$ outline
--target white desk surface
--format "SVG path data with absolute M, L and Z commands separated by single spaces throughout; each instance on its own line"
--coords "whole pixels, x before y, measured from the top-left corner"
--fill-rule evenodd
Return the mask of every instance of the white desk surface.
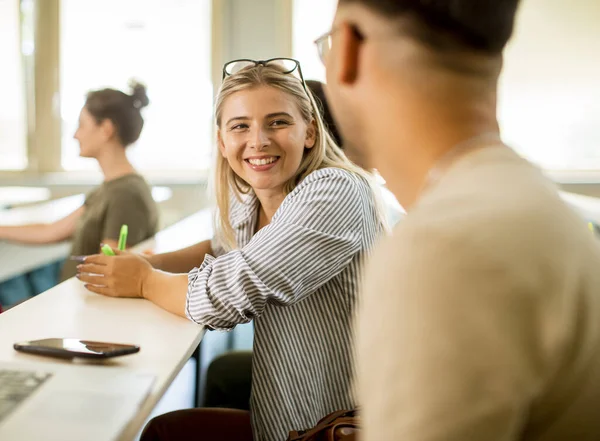
M 0 225 L 6 226 L 15 225 L 22 225 L 36 223 L 50 223 L 58 220 L 74 211 L 84 203 L 86 195 L 80 194 L 75 195 L 53 200 L 30 206 L 18 207 L 10 209 L 0 210 Z
M 6 226 L 15 225 L 22 225 L 36 223 L 50 223 L 58 220 L 66 216 L 82 206 L 85 201 L 85 194 L 77 194 L 29 206 L 17 207 L 10 209 L 0 210 L 0 225 Z M 158 203 L 163 202 L 170 199 L 172 195 L 172 190 L 167 187 L 153 187 L 152 190 L 153 199 Z
M 54 244 L 36 245 L 29 245 L 0 241 L 0 283 L 11 278 L 64 258 L 68 256 L 71 246 L 69 241 Z M 36 223 L 49 223 L 61 219 L 74 211 L 85 202 L 85 194 L 78 194 L 34 205 L 4 210 L 0 209 L 0 225 L 22 225 Z M 171 189 L 167 187 L 152 187 L 152 194 L 155 201 L 159 203 L 170 199 L 172 195 Z
M 69 242 L 41 245 L 30 245 L 0 241 L 0 283 L 17 275 L 22 274 L 52 262 L 65 258 L 68 254 L 71 246 Z M 82 205 L 86 196 L 82 194 L 71 196 L 46 202 L 31 206 L 21 207 L 5 210 L 0 210 L 0 225 L 21 225 L 33 223 L 47 223 L 55 221 L 71 213 Z
M 600 198 L 597 198 L 579 194 L 564 192 L 560 192 L 561 196 L 565 202 L 569 203 L 574 208 L 589 221 L 593 221 L 599 225 L 600 225 Z
M 187 320 L 164 311 L 147 300 L 139 299 L 116 299 L 93 294 L 84 289 L 81 282 L 73 278 L 1 314 L 0 315 L 0 361 L 71 363 L 67 361 L 15 352 L 11 345 L 18 341 L 51 337 L 69 337 L 93 340 L 139 344 L 141 348 L 139 353 L 117 358 L 103 363 L 107 369 L 117 365 L 137 372 L 154 374 L 156 380 L 148 397 L 136 416 L 121 435 L 120 441 L 130 440 L 138 433 L 149 414 L 200 342 L 204 331 L 201 327 Z M 212 237 L 211 216 L 209 210 L 203 210 L 158 233 L 156 238 L 139 245 L 142 250 L 152 246 L 156 252 L 170 251 Z
M 45 223 L 57 221 L 81 207 L 85 201 L 85 194 L 78 194 L 58 199 L 50 200 L 50 191 L 46 188 L 18 187 L 0 187 L 0 225 L 22 225 L 36 223 Z M 174 192 L 168 187 L 158 187 L 156 186 L 152 188 L 152 198 L 158 203 L 170 200 Z M 2 206 L 15 204 L 17 201 L 23 203 L 40 203 L 9 209 L 1 209 Z M 29 197 L 25 198 L 25 193 L 29 193 Z
M 42 245 L 30 245 L 4 242 L 0 241 L 0 283 L 43 266 L 63 259 L 68 255 L 71 248 L 70 242 L 62 242 L 54 244 Z
M 11 186 L 7 187 L 0 187 L 0 207 L 28 203 L 33 203 L 48 200 L 51 194 L 49 189 L 44 187 L 26 187 Z

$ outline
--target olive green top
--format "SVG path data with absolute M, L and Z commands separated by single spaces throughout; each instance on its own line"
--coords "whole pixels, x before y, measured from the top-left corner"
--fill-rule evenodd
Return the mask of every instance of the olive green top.
M 105 239 L 118 240 L 122 224 L 128 224 L 127 247 L 132 246 L 151 237 L 156 233 L 158 225 L 158 208 L 152 197 L 151 188 L 142 176 L 135 174 L 130 174 L 104 183 L 87 195 L 84 205 L 85 211 L 79 220 L 73 238 L 71 255 L 87 255 L 99 253 L 101 241 Z M 62 270 L 61 281 L 76 275 L 77 262 L 72 261 L 67 261 Z

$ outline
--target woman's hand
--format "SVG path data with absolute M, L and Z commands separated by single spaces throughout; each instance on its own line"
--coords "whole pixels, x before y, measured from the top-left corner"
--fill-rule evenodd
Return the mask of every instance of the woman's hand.
M 102 254 L 87 256 L 83 264 L 77 267 L 78 272 L 76 277 L 85 283 L 85 288 L 93 292 L 104 295 L 114 297 L 143 297 L 143 288 L 153 271 L 152 267 L 146 258 L 132 253 L 122 253 L 115 249 L 116 256 L 107 256 Z

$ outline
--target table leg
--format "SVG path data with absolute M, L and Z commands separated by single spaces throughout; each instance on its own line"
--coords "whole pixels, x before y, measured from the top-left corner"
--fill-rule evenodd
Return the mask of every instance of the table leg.
M 194 398 L 194 408 L 200 407 L 202 400 L 200 384 L 201 376 L 201 349 L 202 343 L 200 343 L 192 355 L 192 357 L 195 361 L 196 364 L 195 369 L 195 373 L 194 377 L 195 377 L 194 385 L 195 389 Z

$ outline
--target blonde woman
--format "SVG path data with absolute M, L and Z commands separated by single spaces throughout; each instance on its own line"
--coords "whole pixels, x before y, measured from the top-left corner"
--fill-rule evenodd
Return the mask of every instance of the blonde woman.
M 384 227 L 370 175 L 350 162 L 328 134 L 311 96 L 307 93 L 298 62 L 289 58 L 264 61 L 238 60 L 224 65 L 224 80 L 216 102 L 219 153 L 216 170 L 216 191 L 218 211 L 215 239 L 172 253 L 143 258 L 132 254 L 89 257 L 80 268 L 79 277 L 90 291 L 111 296 L 147 298 L 167 310 L 213 329 L 228 330 L 239 324 L 255 320 L 255 330 L 251 412 L 198 409 L 176 412 L 153 419 L 145 430 L 142 440 L 190 439 L 201 435 L 205 440 L 283 440 L 290 430 L 309 428 L 330 411 L 355 406 L 350 387 L 353 365 L 351 325 L 355 308 L 361 263 Z

